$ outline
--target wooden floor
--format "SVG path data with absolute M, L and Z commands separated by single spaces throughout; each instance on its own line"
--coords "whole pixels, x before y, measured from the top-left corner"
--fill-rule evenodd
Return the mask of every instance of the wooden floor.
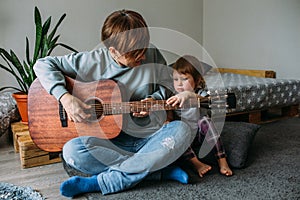
M 15 153 L 11 137 L 8 135 L 3 135 L 0 139 L 0 182 L 5 182 L 10 183 L 21 186 L 29 186 L 38 191 L 47 199 L 59 200 L 70 199 L 61 196 L 59 191 L 59 187 L 62 182 L 68 178 L 68 176 L 65 172 L 63 168 L 61 163 L 59 163 L 30 168 L 25 169 L 21 169 L 19 153 Z M 82 200 L 87 198 L 80 197 L 82 198 L 76 198 L 74 199 Z

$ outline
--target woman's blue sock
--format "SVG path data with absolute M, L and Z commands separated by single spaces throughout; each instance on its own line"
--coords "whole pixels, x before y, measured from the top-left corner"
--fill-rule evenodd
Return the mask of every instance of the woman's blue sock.
M 80 194 L 91 192 L 99 192 L 100 190 L 100 188 L 97 180 L 97 176 L 87 177 L 73 176 L 61 184 L 60 189 L 61 194 L 64 196 L 69 197 L 73 197 Z
M 174 180 L 184 184 L 187 184 L 189 178 L 187 173 L 179 167 L 177 166 L 168 166 L 162 170 L 162 180 Z

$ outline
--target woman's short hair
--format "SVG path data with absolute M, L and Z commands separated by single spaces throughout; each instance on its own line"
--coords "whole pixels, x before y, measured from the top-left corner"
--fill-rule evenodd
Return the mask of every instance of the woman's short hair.
M 116 11 L 109 15 L 106 19 L 103 25 L 102 30 L 101 40 L 107 48 L 113 47 L 121 53 L 127 56 L 138 58 L 144 55 L 146 48 L 148 48 L 150 39 L 148 27 L 143 17 L 138 13 L 134 11 L 128 10 L 123 9 L 123 10 Z

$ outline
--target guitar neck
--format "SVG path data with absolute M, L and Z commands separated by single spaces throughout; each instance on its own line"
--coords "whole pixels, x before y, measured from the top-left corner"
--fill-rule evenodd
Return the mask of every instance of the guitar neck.
M 104 103 L 103 106 L 103 114 L 106 115 L 111 115 L 128 113 L 139 112 L 143 112 L 141 111 L 148 112 L 152 111 L 171 110 L 185 109 L 192 108 L 200 108 L 203 104 L 204 102 L 208 102 L 208 98 L 199 98 L 195 99 L 191 99 L 186 102 L 185 103 L 183 107 L 179 107 L 178 105 L 174 106 L 170 105 L 166 103 L 166 100 L 162 100 L 146 101 L 144 102 L 140 101 L 126 102 L 122 102 Z
M 236 108 L 236 96 L 232 93 L 227 93 L 224 97 L 220 96 L 211 97 L 200 97 L 192 99 L 187 100 L 182 107 L 178 107 L 180 105 L 172 106 L 166 103 L 166 100 L 143 101 L 124 102 L 103 103 L 102 107 L 99 111 L 105 115 L 111 115 L 128 113 L 139 112 L 143 112 L 141 111 L 148 112 L 152 111 L 171 110 L 185 109 L 194 108 L 198 108 L 202 107 L 210 109 L 213 108 L 221 109 L 226 108 Z

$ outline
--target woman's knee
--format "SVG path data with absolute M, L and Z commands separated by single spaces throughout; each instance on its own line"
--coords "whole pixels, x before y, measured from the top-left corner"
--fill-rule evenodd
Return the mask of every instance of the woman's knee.
M 77 137 L 78 138 L 74 138 L 65 143 L 63 147 L 63 153 L 77 152 L 77 149 L 80 148 L 78 147 L 83 145 L 81 144 L 83 144 L 81 139 Z
M 191 141 L 194 137 L 190 127 L 188 124 L 182 121 L 174 121 L 174 123 L 173 127 L 174 131 L 176 134 L 176 139 L 183 141 Z
M 70 140 L 64 144 L 62 152 L 63 158 L 68 162 L 70 158 L 71 160 L 78 159 L 80 156 L 80 152 L 85 152 L 86 146 L 85 141 L 89 138 L 87 137 L 78 137 Z

